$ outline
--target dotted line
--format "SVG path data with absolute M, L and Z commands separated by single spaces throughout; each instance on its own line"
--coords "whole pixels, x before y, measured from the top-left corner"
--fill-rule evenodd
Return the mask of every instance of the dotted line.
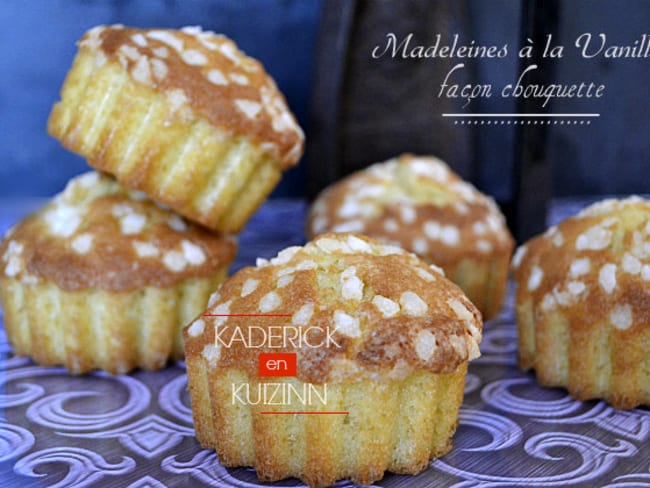
M 590 125 L 592 120 L 516 120 L 454 120 L 454 125 Z

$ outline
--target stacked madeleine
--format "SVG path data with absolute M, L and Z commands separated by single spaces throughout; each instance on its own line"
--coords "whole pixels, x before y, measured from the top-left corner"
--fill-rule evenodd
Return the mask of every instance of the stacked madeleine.
M 304 136 L 274 82 L 259 62 L 245 55 L 226 37 L 192 27 L 179 30 L 132 29 L 119 26 L 100 26 L 89 31 L 79 42 L 79 52 L 62 88 L 62 100 L 53 107 L 47 130 L 67 148 L 87 158 L 90 165 L 117 178 L 120 183 L 132 189 L 144 191 L 155 201 L 170 206 L 174 211 L 215 231 L 238 232 L 280 179 L 282 171 L 296 164 L 302 153 Z
M 0 284 L 5 328 L 16 353 L 30 356 L 42 365 L 65 365 L 71 373 L 81 373 L 98 368 L 114 373 L 124 373 L 136 367 L 155 369 L 163 367 L 169 359 L 183 359 L 181 328 L 204 307 L 210 294 L 226 276 L 228 267 L 236 252 L 236 244 L 233 238 L 212 233 L 157 205 L 145 197 L 126 189 L 110 177 L 91 172 L 71 180 L 66 189 L 40 211 L 21 222 L 8 233 L 0 247 L 3 274 Z
M 260 63 L 242 53 L 230 39 L 194 27 L 180 30 L 132 29 L 117 25 L 92 28 L 79 42 L 79 51 L 48 121 L 48 131 L 67 148 L 85 157 L 100 173 L 93 172 L 72 180 L 65 191 L 39 212 L 16 225 L 0 244 L 0 287 L 6 332 L 17 353 L 29 355 L 40 364 L 63 364 L 74 374 L 98 368 L 121 374 L 137 367 L 156 369 L 184 355 L 180 328 L 204 309 L 209 295 L 223 280 L 236 251 L 236 238 L 225 234 L 239 231 L 281 178 L 282 171 L 297 163 L 303 151 L 303 134 L 275 84 Z

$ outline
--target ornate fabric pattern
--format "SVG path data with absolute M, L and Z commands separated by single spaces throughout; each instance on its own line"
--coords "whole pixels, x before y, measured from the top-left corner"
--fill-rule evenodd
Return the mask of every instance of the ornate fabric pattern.
M 221 468 L 213 451 L 202 450 L 194 438 L 184 364 L 178 363 L 158 372 L 138 371 L 130 375 L 112 376 L 100 372 L 72 378 L 63 368 L 43 368 L 26 358 L 14 357 L 3 331 L 0 327 L 0 484 L 66 487 L 105 486 L 143 487 L 208 486 L 248 488 L 259 486 L 254 470 Z M 521 373 L 516 367 L 517 342 L 510 289 L 509 300 L 498 318 L 485 324 L 481 358 L 471 362 L 453 450 L 416 477 L 389 475 L 375 485 L 387 487 L 486 487 L 563 486 L 650 487 L 650 410 L 619 411 L 601 402 L 575 402 L 561 389 L 545 389 L 537 386 L 533 375 Z M 304 221 L 305 205 L 297 202 L 271 201 L 258 213 L 241 237 L 241 250 L 235 268 L 254 262 L 255 256 L 270 257 L 280 248 L 303 242 L 302 229 L 282 224 Z M 16 212 L 0 211 L 0 232 L 4 232 L 17 218 Z M 270 486 L 301 486 L 296 480 L 286 480 Z M 338 482 L 337 487 L 355 486 L 348 482 Z

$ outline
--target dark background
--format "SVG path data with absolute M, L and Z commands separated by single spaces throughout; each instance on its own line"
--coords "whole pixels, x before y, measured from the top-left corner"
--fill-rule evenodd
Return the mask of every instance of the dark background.
M 309 138 L 317 136 L 309 122 L 318 33 L 324 0 L 0 0 L 0 148 L 0 196 L 47 196 L 59 191 L 70 177 L 88 169 L 82 159 L 66 151 L 45 132 L 47 117 L 76 51 L 75 42 L 88 29 L 96 24 L 119 23 L 141 27 L 198 25 L 231 36 L 244 51 L 261 60 L 277 82 Z M 572 42 L 581 32 L 606 33 L 612 43 L 629 44 L 650 30 L 650 2 L 639 0 L 620 2 L 613 0 L 561 1 L 557 42 L 567 47 L 564 59 L 553 61 L 557 83 L 592 81 L 606 84 L 605 97 L 600 100 L 561 100 L 552 107 L 553 112 L 599 112 L 603 115 L 589 126 L 550 126 L 548 137 L 548 156 L 553 165 L 553 192 L 556 196 L 649 193 L 650 172 L 647 168 L 650 151 L 650 59 L 582 60 L 573 55 Z M 443 18 L 444 23 L 437 22 L 439 10 L 450 2 L 430 0 L 427 20 L 412 28 L 424 36 L 432 36 L 442 28 L 448 33 L 459 31 L 466 42 L 471 39 L 484 44 L 508 44 L 512 53 L 504 60 L 468 60 L 465 65 L 476 81 L 493 83 L 496 88 L 517 81 L 519 66 L 514 52 L 518 48 L 521 2 L 513 0 L 457 0 L 462 18 Z M 440 144 L 467 144 L 473 150 L 459 153 L 472 161 L 447 161 L 453 166 L 469 165 L 476 170 L 467 175 L 478 187 L 503 201 L 511 199 L 513 166 L 517 160 L 514 128 L 485 126 L 465 131 L 460 141 L 436 140 L 432 152 L 447 154 Z M 439 119 L 438 84 L 432 82 L 408 94 L 422 114 L 430 113 L 430 120 L 405 110 L 403 114 L 390 108 L 388 101 L 377 99 L 372 106 L 373 117 L 400 117 L 394 131 L 435 131 L 443 124 L 451 123 Z M 384 36 L 351 46 L 353 55 L 340 60 L 354 75 L 355 91 L 372 91 L 373 87 L 364 85 L 381 63 L 392 63 L 396 81 L 407 76 L 414 66 L 385 59 L 368 62 L 370 55 L 362 46 L 381 43 Z M 361 166 L 403 151 L 418 150 L 407 136 L 389 144 L 361 145 L 346 153 Z M 273 196 L 306 196 L 307 157 L 287 175 Z M 409 15 L 409 1 L 375 0 L 369 5 L 395 11 L 393 22 L 385 24 L 385 33 L 401 28 L 400 17 Z M 514 112 L 514 101 L 494 97 L 469 106 L 478 112 Z M 439 60 L 418 60 L 442 75 L 446 68 Z M 309 154 L 309 164 L 332 164 L 319 160 L 319 154 Z

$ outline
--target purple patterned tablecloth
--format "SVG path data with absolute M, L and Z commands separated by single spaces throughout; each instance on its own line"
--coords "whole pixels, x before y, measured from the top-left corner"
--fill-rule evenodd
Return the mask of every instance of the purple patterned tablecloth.
M 178 363 L 158 372 L 138 371 L 130 375 L 112 376 L 100 372 L 78 377 L 69 376 L 64 369 L 38 367 L 27 358 L 15 357 L 0 325 L 0 486 L 51 487 L 197 487 L 202 486 L 259 487 L 254 470 L 222 468 L 213 451 L 202 450 L 194 438 L 184 364 Z M 516 336 L 511 293 L 499 317 L 485 324 L 481 358 L 471 363 L 453 450 L 416 477 L 387 474 L 376 486 L 389 487 L 517 487 L 526 486 L 619 487 L 650 487 L 650 410 L 619 411 L 601 402 L 580 402 L 570 399 L 564 390 L 538 388 L 532 374 L 521 373 L 516 367 Z M 304 243 L 302 227 L 306 205 L 302 202 L 277 200 L 267 202 L 240 236 L 240 251 L 234 269 L 254 263 L 256 256 L 270 257 L 285 246 Z M 33 203 L 0 204 L 0 233 L 4 233 Z M 585 202 L 566 202 L 553 208 L 550 221 L 572 213 Z M 270 486 L 303 486 L 296 480 L 286 480 Z M 355 486 L 342 481 L 335 486 Z

